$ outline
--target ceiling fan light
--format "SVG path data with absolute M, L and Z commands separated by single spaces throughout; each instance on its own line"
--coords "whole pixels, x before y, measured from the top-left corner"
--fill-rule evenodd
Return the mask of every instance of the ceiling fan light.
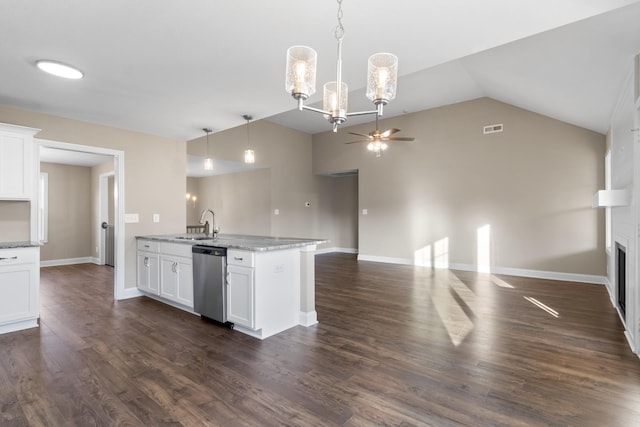
M 80 79 L 84 76 L 82 72 L 76 68 L 66 64 L 57 61 L 47 60 L 38 60 L 35 65 L 41 70 L 47 73 L 60 77 L 70 79 Z
M 316 92 L 316 68 L 317 54 L 315 50 L 308 46 L 291 46 L 287 51 L 286 78 L 285 85 L 286 91 L 292 95 L 296 99 L 300 99 L 305 100 Z
M 384 105 L 395 98 L 397 85 L 398 59 L 395 55 L 388 53 L 377 53 L 368 58 L 368 74 L 366 96 L 377 105 L 380 104 Z
M 324 84 L 323 89 L 323 109 L 331 114 L 325 116 L 330 122 L 340 124 L 346 121 L 346 117 L 348 105 L 348 84 L 342 81 L 340 85 L 340 90 L 338 93 L 338 86 L 335 80 Z

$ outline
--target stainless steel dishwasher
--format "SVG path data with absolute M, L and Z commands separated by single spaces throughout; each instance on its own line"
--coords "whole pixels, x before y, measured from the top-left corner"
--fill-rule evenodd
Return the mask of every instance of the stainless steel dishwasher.
M 194 311 L 202 316 L 224 324 L 229 327 L 233 328 L 233 324 L 227 321 L 226 292 L 226 248 L 194 245 L 192 248 L 193 268 L 194 306 Z

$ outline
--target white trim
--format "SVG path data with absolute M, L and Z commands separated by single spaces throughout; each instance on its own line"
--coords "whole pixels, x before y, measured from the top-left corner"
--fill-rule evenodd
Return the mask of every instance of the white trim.
M 81 257 L 77 258 L 61 259 L 55 260 L 51 260 L 41 261 L 40 264 L 41 267 L 49 267 L 56 266 L 71 265 L 89 263 L 95 263 L 95 258 L 91 257 Z
M 22 330 L 36 327 L 40 326 L 37 319 L 30 319 L 6 324 L 0 326 L 0 334 L 3 334 Z
M 319 323 L 318 322 L 317 317 L 317 313 L 314 309 L 314 311 L 308 312 L 300 312 L 299 315 L 299 325 L 307 327 L 312 326 Z
M 585 283 L 606 285 L 607 280 L 606 276 L 591 275 L 559 272 L 501 267 L 491 267 L 491 274 L 499 274 L 523 277 Z M 397 258 L 377 256 L 365 255 L 360 254 L 357 261 L 364 261 L 381 262 L 406 265 L 415 265 L 413 260 L 406 258 Z M 472 271 L 477 271 L 477 266 L 469 264 L 464 264 L 450 263 L 447 268 L 451 270 Z
M 358 253 L 358 249 L 354 248 L 343 248 L 333 247 L 329 248 L 318 249 L 315 254 L 323 254 L 336 252 L 341 253 L 345 253 L 356 254 Z
M 119 296 L 118 300 L 123 300 L 143 296 L 151 296 L 141 292 L 138 288 L 126 288 L 121 290 L 118 296 Z M 192 312 L 183 307 L 179 306 L 174 306 L 188 312 Z M 162 302 L 172 305 L 174 304 L 165 300 L 162 300 Z

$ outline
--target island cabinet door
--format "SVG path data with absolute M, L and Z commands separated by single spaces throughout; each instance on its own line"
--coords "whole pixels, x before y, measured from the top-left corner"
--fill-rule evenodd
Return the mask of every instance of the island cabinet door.
M 159 286 L 158 255 L 148 252 L 138 251 L 137 258 L 137 285 L 140 290 L 157 295 Z
M 227 294 L 228 316 L 229 321 L 242 326 L 252 329 L 256 329 L 255 320 L 255 304 L 254 299 L 255 295 L 254 268 L 242 267 L 234 265 L 227 265 L 227 284 L 228 290 Z

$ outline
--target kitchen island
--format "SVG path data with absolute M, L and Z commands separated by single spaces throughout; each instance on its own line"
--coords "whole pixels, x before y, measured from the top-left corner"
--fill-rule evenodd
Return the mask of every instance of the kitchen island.
M 191 248 L 194 245 L 227 248 L 226 304 L 229 322 L 234 324 L 236 330 L 258 338 L 263 339 L 297 325 L 308 326 L 316 324 L 314 255 L 317 245 L 327 240 L 227 234 L 220 234 L 215 239 L 199 234 L 137 236 L 137 288 L 144 294 L 193 313 L 193 286 Z

